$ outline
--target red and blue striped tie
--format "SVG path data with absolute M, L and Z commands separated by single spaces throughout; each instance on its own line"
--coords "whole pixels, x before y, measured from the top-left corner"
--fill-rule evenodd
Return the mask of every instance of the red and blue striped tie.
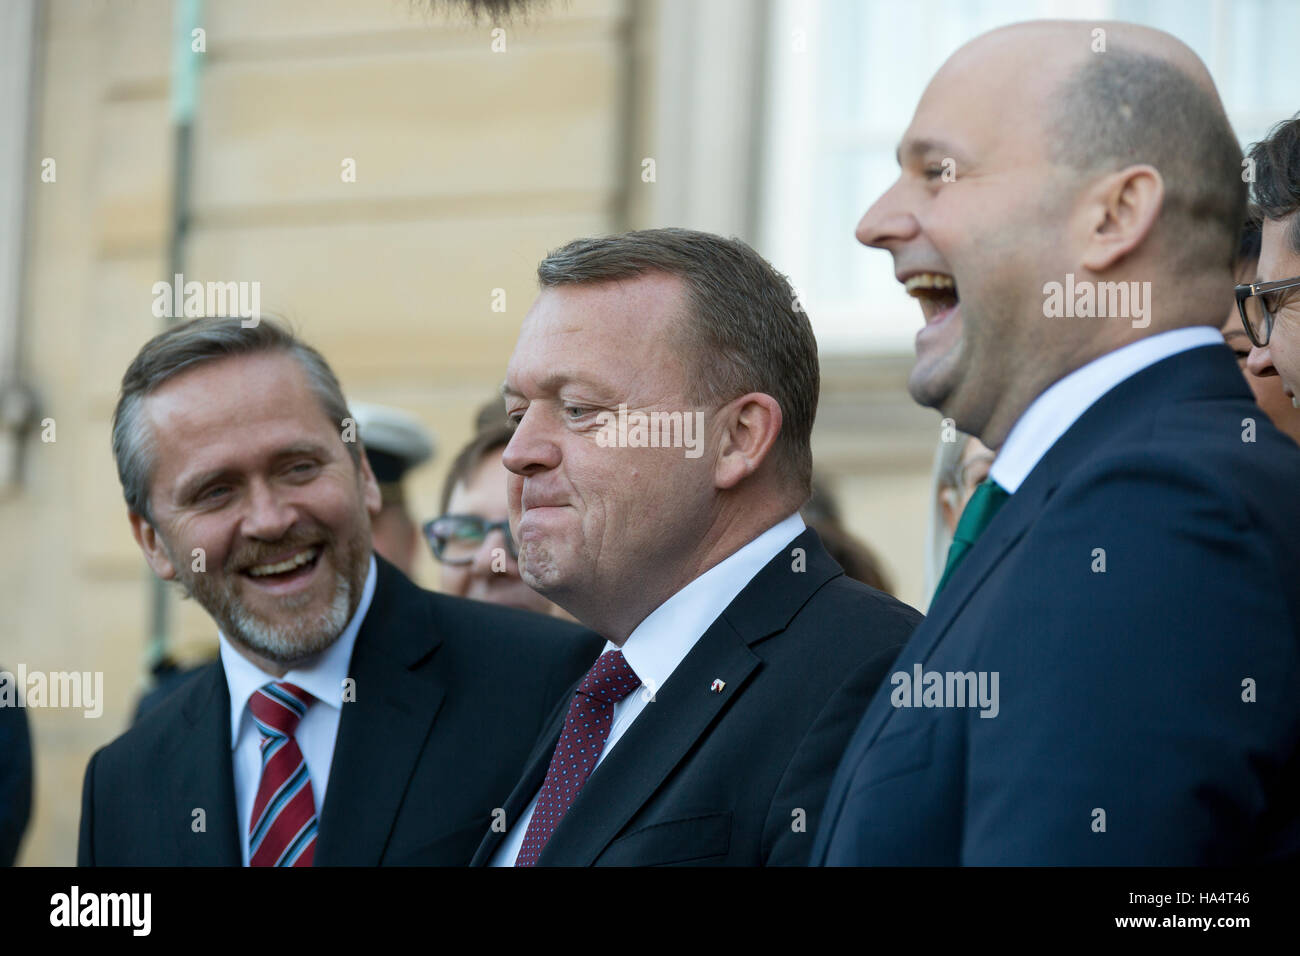
M 250 698 L 248 707 L 261 734 L 262 775 L 250 819 L 249 846 L 249 866 L 312 866 L 318 825 L 310 777 L 301 751 L 293 735 L 302 717 L 315 698 L 304 690 L 288 682 L 275 682 L 258 689 Z

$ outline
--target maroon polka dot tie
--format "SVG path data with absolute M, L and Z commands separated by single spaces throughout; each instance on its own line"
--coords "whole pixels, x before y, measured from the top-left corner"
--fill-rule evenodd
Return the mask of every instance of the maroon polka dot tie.
M 572 804 L 593 770 L 610 732 L 614 705 L 634 691 L 642 683 L 618 649 L 601 655 L 580 684 L 570 703 L 561 735 L 553 755 L 522 845 L 515 861 L 516 866 L 533 866 L 559 822 Z

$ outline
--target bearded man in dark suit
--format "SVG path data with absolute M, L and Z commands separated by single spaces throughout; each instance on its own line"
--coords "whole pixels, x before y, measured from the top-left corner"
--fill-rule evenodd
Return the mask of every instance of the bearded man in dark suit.
M 465 865 L 511 784 L 550 706 L 583 669 L 599 641 L 568 624 L 529 613 L 425 592 L 371 550 L 370 523 L 381 498 L 336 378 L 321 356 L 271 319 L 197 319 L 169 329 L 146 344 L 127 371 L 114 418 L 113 447 L 135 538 L 154 574 L 183 585 L 219 626 L 220 656 L 92 759 L 85 775 L 79 854 L 81 865 Z

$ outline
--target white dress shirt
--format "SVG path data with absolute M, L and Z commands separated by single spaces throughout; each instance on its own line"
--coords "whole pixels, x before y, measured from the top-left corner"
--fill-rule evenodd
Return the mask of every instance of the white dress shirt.
M 614 706 L 609 736 L 597 760 L 597 768 L 704 633 L 751 580 L 806 528 L 797 511 L 772 527 L 682 588 L 647 616 L 628 637 L 621 649 L 627 662 L 643 685 Z M 538 800 L 537 794 L 505 837 L 490 861 L 492 866 L 514 866 Z M 620 648 L 608 640 L 601 653 Z
M 1178 353 L 1206 345 L 1224 344 L 1220 331 L 1203 325 L 1173 330 L 1141 339 L 1096 359 L 1059 380 L 1037 397 L 1015 423 L 995 458 L 989 476 L 1010 494 L 1014 494 L 1037 464 L 1064 433 L 1100 398 L 1123 381 L 1153 364 Z
M 231 704 L 231 740 L 237 816 L 243 865 L 249 864 L 249 820 L 261 778 L 261 735 L 248 711 L 247 702 L 258 688 L 277 680 L 291 682 L 316 697 L 297 726 L 294 735 L 306 763 L 318 817 L 322 810 L 343 703 L 343 682 L 347 677 L 355 639 L 373 598 L 377 576 L 377 566 L 372 554 L 359 605 L 347 626 L 337 640 L 306 667 L 291 669 L 280 679 L 266 673 L 237 651 L 225 635 L 219 633 L 220 655 L 228 685 Z

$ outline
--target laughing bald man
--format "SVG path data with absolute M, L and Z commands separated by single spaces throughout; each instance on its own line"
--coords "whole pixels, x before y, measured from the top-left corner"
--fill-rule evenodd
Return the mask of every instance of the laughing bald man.
M 932 607 L 866 712 L 832 784 L 812 862 L 829 864 L 1223 864 L 1293 859 L 1300 850 L 1300 653 L 1300 499 L 1294 492 L 1300 453 L 1259 411 L 1218 331 L 1245 197 L 1240 150 L 1207 71 L 1190 49 L 1166 34 L 1121 23 L 1038 22 L 991 31 L 958 50 L 932 79 L 899 146 L 900 177 L 861 218 L 860 242 L 892 253 L 897 276 L 920 301 L 924 318 L 910 393 L 998 452 L 989 478 L 965 509 Z

